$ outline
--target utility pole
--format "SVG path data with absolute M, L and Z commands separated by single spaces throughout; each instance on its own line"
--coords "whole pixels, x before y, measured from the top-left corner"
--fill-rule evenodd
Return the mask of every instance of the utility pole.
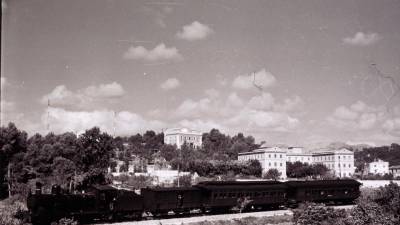
M 47 133 L 51 132 L 50 131 L 50 99 L 48 99 L 47 110 Z
M 116 121 L 116 113 L 117 112 L 113 111 L 113 138 L 115 138 L 116 127 L 116 123 L 115 125 L 116 122 L 115 119 Z
M 12 187 L 11 182 L 11 165 L 9 162 L 7 172 L 8 180 L 7 178 L 8 184 L 8 188 L 9 196 L 10 198 L 12 194 L 11 191 L 11 185 Z
M 181 155 L 181 148 L 179 148 L 179 158 L 178 169 L 178 173 L 177 184 L 179 188 L 180 186 L 180 163 L 182 162 Z

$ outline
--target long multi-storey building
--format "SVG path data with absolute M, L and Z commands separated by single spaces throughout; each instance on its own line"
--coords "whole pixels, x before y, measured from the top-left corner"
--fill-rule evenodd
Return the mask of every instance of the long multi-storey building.
M 349 177 L 353 175 L 355 170 L 354 163 L 354 153 L 346 149 L 335 150 L 323 152 L 303 153 L 302 148 L 291 149 L 293 148 L 266 147 L 247 152 L 239 153 L 238 158 L 239 161 L 245 161 L 255 159 L 259 161 L 263 169 L 263 173 L 267 172 L 270 169 L 277 169 L 281 174 L 281 178 L 286 178 L 286 163 L 299 161 L 300 162 L 310 164 L 323 164 L 330 170 L 332 174 L 338 177 Z
M 290 163 L 299 162 L 309 164 L 309 165 L 313 163 L 313 157 L 311 153 L 304 153 L 302 147 L 289 147 L 287 151 L 287 162 L 292 162 Z
M 195 148 L 197 147 L 201 147 L 202 143 L 202 134 L 200 131 L 188 129 L 186 128 L 172 128 L 165 131 L 164 132 L 164 143 L 167 144 L 176 145 L 178 149 L 179 148 L 185 143 L 190 146 Z
M 239 153 L 238 156 L 238 160 L 241 161 L 246 161 L 254 159 L 259 161 L 263 170 L 263 174 L 264 173 L 268 172 L 268 170 L 273 169 L 277 169 L 280 174 L 281 174 L 281 178 L 286 178 L 286 150 L 278 147 L 264 147 L 248 152 Z
M 353 175 L 355 171 L 354 162 L 354 153 L 348 150 L 343 148 L 343 149 L 331 151 L 323 152 L 313 153 L 313 163 L 316 164 L 322 164 L 326 166 L 335 176 L 340 177 L 349 177 Z

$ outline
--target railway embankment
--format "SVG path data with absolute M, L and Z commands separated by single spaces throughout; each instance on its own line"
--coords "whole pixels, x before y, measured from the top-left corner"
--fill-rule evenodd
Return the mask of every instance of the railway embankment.
M 105 223 L 100 225 L 249 225 L 262 224 L 285 225 L 292 225 L 292 218 L 293 214 L 291 210 L 275 210 L 273 211 L 251 212 L 247 213 L 227 214 L 213 215 L 197 216 L 182 218 L 160 219 L 147 220 L 139 221 L 134 221 L 115 223 Z M 351 209 L 354 205 L 346 205 L 344 206 L 334 206 L 335 209 Z

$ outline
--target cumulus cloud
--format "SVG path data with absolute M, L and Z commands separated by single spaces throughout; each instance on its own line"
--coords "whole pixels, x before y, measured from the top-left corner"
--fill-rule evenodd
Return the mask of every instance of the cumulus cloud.
M 394 135 L 398 137 L 400 137 L 400 117 L 398 118 L 387 119 L 382 126 L 385 131 Z
M 148 120 L 137 114 L 126 111 L 122 111 L 115 114 L 113 111 L 107 110 L 81 111 L 71 111 L 60 108 L 56 108 L 50 107 L 42 116 L 42 123 L 47 123 L 47 111 L 50 116 L 50 128 L 53 132 L 58 133 L 69 132 L 82 133 L 86 130 L 96 126 L 100 127 L 100 129 L 110 134 L 113 134 L 115 128 L 116 135 L 129 135 L 138 132 L 142 132 L 149 129 L 159 130 L 166 126 L 163 122 L 156 120 Z
M 54 88 L 50 93 L 43 96 L 40 101 L 42 104 L 46 104 L 50 103 L 51 106 L 56 107 L 62 107 L 83 108 L 90 107 L 91 103 L 95 103 L 100 100 L 102 104 L 104 100 L 109 100 L 121 97 L 125 95 L 125 91 L 121 85 L 115 82 L 108 84 L 101 84 L 97 86 L 90 86 L 86 88 L 75 91 L 71 91 L 64 85 L 60 85 Z
M 207 119 L 205 120 L 199 119 L 189 120 L 185 119 L 178 122 L 178 125 L 182 127 L 189 127 L 192 129 L 203 131 L 205 132 L 210 130 L 214 128 L 219 130 L 223 132 L 228 129 L 225 128 L 225 127 L 218 123 L 212 120 Z
M 249 99 L 239 96 L 237 92 L 232 92 L 224 98 L 219 97 L 215 98 L 208 97 L 197 100 L 188 99 L 182 102 L 171 114 L 180 119 L 184 118 L 187 125 L 192 123 L 201 127 L 205 127 L 209 128 L 208 125 L 217 126 L 229 130 L 235 130 L 239 127 L 247 132 L 260 132 L 260 130 L 268 131 L 289 132 L 297 128 L 300 123 L 299 119 L 290 114 L 290 110 L 295 109 L 299 105 L 292 102 L 302 102 L 301 98 L 297 96 L 292 98 L 288 98 L 281 102 L 277 101 L 270 93 L 263 93 L 258 96 L 254 96 Z
M 191 99 L 188 99 L 184 101 L 179 105 L 174 114 L 179 117 L 186 118 L 194 118 L 199 117 L 210 112 L 211 108 L 211 100 L 207 98 L 204 98 L 198 101 L 195 101 Z
M 213 33 L 213 30 L 209 27 L 197 21 L 195 21 L 191 24 L 183 26 L 182 30 L 177 33 L 176 36 L 180 39 L 182 39 L 190 41 L 200 40 L 205 38 Z
M 265 92 L 261 94 L 262 95 L 252 97 L 248 103 L 249 107 L 250 107 L 253 109 L 257 109 L 270 110 L 274 106 L 275 100 L 273 96 L 269 93 Z
M 90 86 L 85 89 L 84 92 L 87 96 L 103 98 L 107 98 L 120 97 L 124 95 L 125 94 L 125 90 L 123 89 L 121 85 L 116 82 L 112 82 L 114 83 L 106 84 L 101 84 L 98 86 Z
M 243 100 L 237 95 L 238 94 L 234 92 L 230 94 L 227 99 L 227 104 L 228 106 L 237 107 L 242 107 L 244 104 Z
M 125 52 L 123 57 L 126 59 L 142 60 L 151 62 L 160 61 L 170 60 L 177 61 L 183 60 L 183 56 L 181 55 L 176 47 L 166 47 L 165 43 L 161 43 L 158 45 L 153 49 L 149 50 L 142 46 L 132 46 Z
M 357 118 L 358 117 L 358 113 L 351 110 L 344 106 L 339 106 L 341 107 L 336 108 L 334 114 L 335 117 L 339 119 L 349 120 L 353 120 Z
M 219 97 L 220 93 L 218 90 L 212 88 L 210 89 L 205 90 L 205 94 L 208 95 L 206 96 L 212 99 L 215 99 Z
M 253 88 L 257 86 L 258 87 L 264 88 L 269 87 L 275 85 L 276 81 L 276 78 L 269 72 L 268 72 L 264 69 L 262 69 L 254 74 L 248 75 L 240 75 L 234 79 L 232 83 L 232 87 L 239 89 L 248 89 Z
M 168 79 L 161 84 L 160 87 L 165 90 L 170 90 L 178 88 L 181 84 L 179 80 L 176 78 L 170 78 Z
M 378 41 L 383 38 L 378 34 L 376 33 L 369 33 L 357 32 L 353 37 L 349 37 L 343 38 L 343 42 L 346 44 L 356 46 L 365 46 L 370 45 L 377 42 Z
M 299 120 L 290 116 L 285 113 L 274 112 L 272 111 L 254 110 L 246 108 L 241 110 L 237 115 L 229 119 L 227 123 L 232 126 L 239 126 L 249 128 L 253 127 L 265 128 L 270 131 L 288 131 L 298 126 Z
M 367 104 L 361 101 L 357 101 L 348 107 L 344 106 L 340 106 L 336 108 L 332 115 L 328 116 L 327 120 L 330 125 L 340 128 L 344 128 L 348 130 L 370 130 L 376 127 L 380 122 L 384 121 L 385 117 L 385 113 L 384 108 L 368 106 Z

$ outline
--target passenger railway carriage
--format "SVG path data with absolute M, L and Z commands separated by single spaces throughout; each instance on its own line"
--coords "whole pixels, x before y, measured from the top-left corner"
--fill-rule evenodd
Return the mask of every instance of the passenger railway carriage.
M 147 188 L 141 189 L 141 194 L 143 197 L 143 202 L 144 208 L 147 213 L 151 213 L 151 215 L 161 215 L 166 214 L 171 211 L 176 212 L 174 213 L 190 212 L 190 210 L 197 209 L 202 207 L 201 203 L 202 199 L 202 193 L 200 189 L 196 187 L 169 188 L 155 187 L 157 188 Z
M 359 197 L 360 193 L 359 187 L 361 183 L 355 180 L 349 180 L 329 180 L 307 181 L 291 181 L 285 182 L 288 188 L 287 195 L 287 199 L 288 205 L 296 205 L 301 202 L 319 202 L 335 204 L 344 204 L 353 202 L 357 198 Z
M 196 185 L 203 190 L 203 205 L 206 210 L 217 211 L 228 211 L 235 207 L 240 207 L 240 201 L 248 201 L 247 208 L 268 208 L 277 207 L 285 203 L 286 187 L 283 183 L 272 181 L 261 181 L 256 182 L 203 182 Z
M 84 194 L 62 194 L 59 188 L 54 188 L 51 194 L 41 194 L 40 190 L 35 194 L 28 196 L 27 203 L 33 224 L 45 225 L 65 217 L 72 217 L 83 222 L 95 219 L 100 220 L 111 220 L 124 217 L 131 218 L 146 215 L 159 216 L 171 213 L 178 214 L 189 213 L 194 211 L 206 213 L 210 212 L 217 213 L 238 210 L 266 209 L 284 206 L 295 206 L 299 203 L 307 201 L 341 204 L 353 202 L 360 194 L 359 188 L 361 184 L 354 180 L 323 180 L 319 181 L 289 181 L 285 182 L 269 181 L 249 181 L 211 182 L 202 182 L 191 187 L 171 188 L 164 188 L 158 187 L 141 189 L 141 195 L 137 194 L 133 191 L 117 189 L 110 186 L 95 186 L 91 188 Z

